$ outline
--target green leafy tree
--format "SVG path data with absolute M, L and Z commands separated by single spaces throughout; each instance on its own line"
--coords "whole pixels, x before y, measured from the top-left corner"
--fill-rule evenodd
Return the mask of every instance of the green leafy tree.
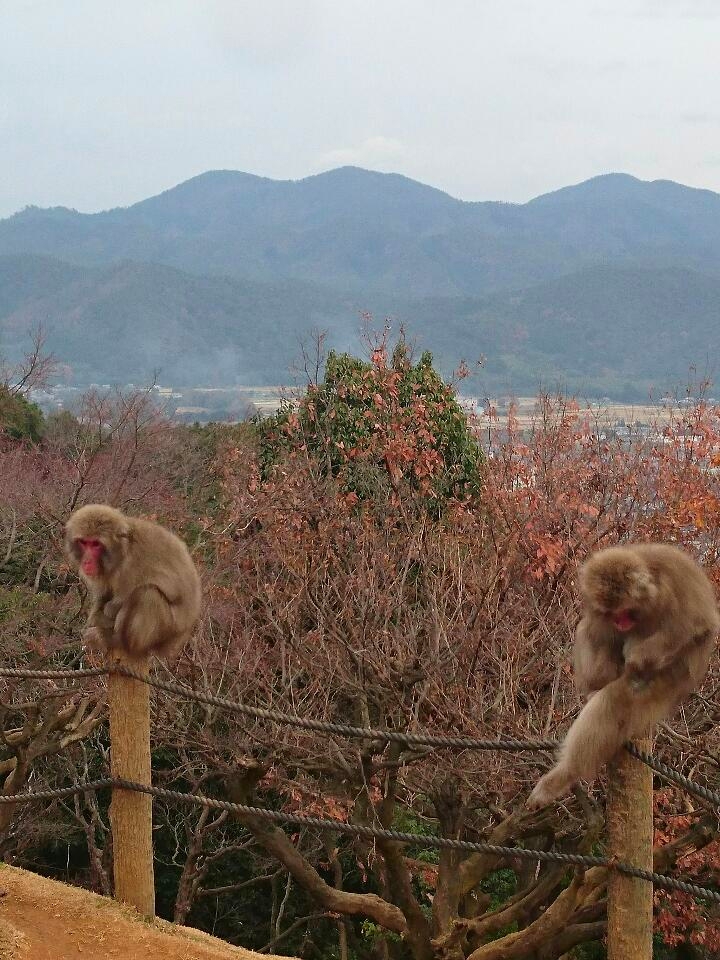
M 260 459 L 263 475 L 267 478 L 282 452 L 307 452 L 326 474 L 340 479 L 347 492 L 361 498 L 371 498 L 384 491 L 398 493 L 416 491 L 438 504 L 450 497 L 463 499 L 479 490 L 482 453 L 468 426 L 467 419 L 456 398 L 453 387 L 444 382 L 434 368 L 432 355 L 425 351 L 416 364 L 411 361 L 405 339 L 400 339 L 389 358 L 385 341 L 373 351 L 370 361 L 332 352 L 328 355 L 323 382 L 310 386 L 298 404 L 287 404 L 273 417 L 259 421 Z
M 15 439 L 29 439 L 35 442 L 39 440 L 42 434 L 44 421 L 42 412 L 37 405 L 29 401 L 21 394 L 14 392 L 4 385 L 0 385 L 0 434 L 5 434 Z

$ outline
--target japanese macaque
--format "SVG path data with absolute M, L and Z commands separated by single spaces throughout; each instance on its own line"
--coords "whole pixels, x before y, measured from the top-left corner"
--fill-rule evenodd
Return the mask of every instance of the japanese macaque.
M 556 766 L 540 779 L 528 799 L 529 808 L 538 808 L 566 794 L 579 779 L 592 781 L 606 762 L 611 761 L 629 738 L 648 734 L 656 723 L 671 714 L 703 680 L 720 626 L 720 619 L 712 585 L 701 568 L 687 553 L 670 545 L 640 544 L 607 548 L 593 555 L 580 570 L 579 583 L 584 613 L 575 633 L 575 685 L 589 698 L 570 729 L 561 748 Z
M 83 638 L 87 643 L 106 649 L 118 648 L 135 657 L 151 654 L 166 655 L 178 652 L 191 635 L 200 613 L 201 590 L 199 577 L 186 546 L 177 536 L 154 522 L 126 516 L 118 510 L 105 505 L 90 505 L 79 508 L 71 515 L 65 527 L 65 544 L 67 555 L 87 587 L 91 598 L 91 607 Z

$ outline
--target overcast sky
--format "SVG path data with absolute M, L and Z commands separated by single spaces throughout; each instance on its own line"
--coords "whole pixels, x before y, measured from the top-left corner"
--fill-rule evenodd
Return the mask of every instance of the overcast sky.
M 71 206 L 86 212 L 132 203 L 209 169 L 236 169 L 276 178 L 299 178 L 344 164 L 402 173 L 464 198 L 520 201 L 603 172 L 624 171 L 646 179 L 667 178 L 720 191 L 720 107 L 718 99 L 719 0 L 308 0 L 0 0 L 0 217 L 30 204 Z

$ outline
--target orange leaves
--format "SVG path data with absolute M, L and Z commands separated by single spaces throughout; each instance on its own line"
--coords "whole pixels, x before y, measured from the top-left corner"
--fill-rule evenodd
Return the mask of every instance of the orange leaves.
M 371 359 L 372 364 L 379 368 L 385 368 L 387 361 L 387 354 L 386 349 L 384 346 L 378 347 L 372 350 Z
M 679 892 L 672 892 L 657 890 L 654 897 L 655 909 L 655 924 L 666 945 L 673 946 L 688 942 L 706 948 L 708 955 L 715 956 L 720 949 L 720 919 L 708 913 L 705 906 L 689 895 Z M 668 787 L 655 793 L 655 845 L 662 847 L 686 835 L 692 828 L 696 817 L 679 815 L 677 811 L 683 808 L 681 795 L 673 788 Z M 690 845 L 690 852 L 681 857 L 677 864 L 680 872 L 702 885 L 711 885 L 715 882 L 720 864 L 720 841 L 714 840 L 694 850 Z
M 532 570 L 532 575 L 537 579 L 541 579 L 547 575 L 553 576 L 558 570 L 565 555 L 565 548 L 562 543 L 548 539 L 541 542 L 537 547 L 535 556 L 538 562 Z
M 532 433 L 524 439 L 515 425 L 488 465 L 482 499 L 506 532 L 522 531 L 516 543 L 525 553 L 525 572 L 535 581 L 556 577 L 566 560 L 572 565 L 597 545 L 627 537 L 666 540 L 683 543 L 702 556 L 720 556 L 720 421 L 715 410 L 704 408 L 695 412 L 692 424 L 671 424 L 646 427 L 647 439 L 641 435 L 629 441 L 612 437 L 581 418 L 576 405 L 559 398 L 541 397 L 538 403 L 538 416 Z

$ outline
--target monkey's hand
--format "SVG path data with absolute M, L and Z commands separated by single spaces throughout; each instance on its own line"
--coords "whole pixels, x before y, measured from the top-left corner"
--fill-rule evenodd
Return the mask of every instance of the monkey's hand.
M 657 674 L 657 668 L 655 662 L 649 659 L 637 657 L 627 661 L 624 674 L 632 690 L 637 691 L 646 688 Z
M 657 633 L 641 640 L 633 639 L 626 642 L 623 649 L 623 653 L 625 664 L 625 675 L 634 679 L 647 682 L 659 672 L 668 667 L 677 658 L 677 645 L 673 643 L 662 633 Z
M 115 621 L 122 606 L 122 601 L 116 598 L 105 603 L 103 610 L 103 615 L 110 624 L 114 626 Z
M 103 651 L 109 649 L 112 645 L 111 641 L 112 637 L 112 633 L 104 630 L 97 626 L 89 626 L 83 631 L 82 636 L 83 642 L 92 649 Z
M 626 676 L 630 690 L 634 693 L 639 693 L 647 689 L 650 685 L 652 681 L 652 677 L 648 674 L 636 673 L 628 671 Z
M 594 632 L 592 622 L 586 617 L 581 620 L 576 630 L 574 650 L 574 676 L 576 688 L 580 694 L 586 696 L 602 688 L 620 676 L 624 668 L 624 663 L 621 653 L 612 635 L 605 635 Z

